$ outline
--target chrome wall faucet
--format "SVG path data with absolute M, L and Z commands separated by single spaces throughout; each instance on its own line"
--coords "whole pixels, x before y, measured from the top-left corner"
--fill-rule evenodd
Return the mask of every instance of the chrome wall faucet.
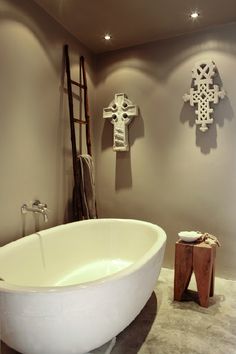
M 45 223 L 46 222 L 48 222 L 48 211 L 47 204 L 42 203 L 38 200 L 35 200 L 31 205 L 23 204 L 21 208 L 21 212 L 22 214 L 26 214 L 27 212 L 40 213 L 43 215 Z

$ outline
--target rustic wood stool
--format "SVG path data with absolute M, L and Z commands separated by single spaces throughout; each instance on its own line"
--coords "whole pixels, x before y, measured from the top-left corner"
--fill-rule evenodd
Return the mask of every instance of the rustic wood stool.
M 175 249 L 175 264 L 174 287 L 174 300 L 181 301 L 186 290 L 187 290 L 191 277 L 192 273 L 194 272 L 196 280 L 199 300 L 199 304 L 204 307 L 208 307 L 209 303 L 209 295 L 211 298 L 214 294 L 214 280 L 215 264 L 216 248 L 214 245 L 210 246 L 210 245 L 203 242 L 197 243 L 187 243 L 181 240 L 176 242 Z

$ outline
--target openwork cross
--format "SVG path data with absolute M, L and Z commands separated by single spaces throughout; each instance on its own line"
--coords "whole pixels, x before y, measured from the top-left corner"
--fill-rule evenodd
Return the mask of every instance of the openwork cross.
M 132 119 L 134 117 L 138 115 L 138 110 L 137 106 L 132 103 L 123 92 L 118 94 L 116 94 L 114 99 L 107 108 L 104 108 L 103 113 L 103 118 L 107 119 L 111 119 L 111 123 L 114 125 L 113 144 L 113 151 L 129 151 L 128 134 L 128 126 Z
M 192 70 L 192 77 L 194 80 L 193 84 L 198 87 L 196 89 L 192 88 L 190 90 L 190 94 L 184 94 L 183 98 L 185 102 L 190 101 L 191 106 L 197 105 L 197 109 L 194 111 L 197 115 L 196 124 L 201 126 L 199 129 L 203 132 L 208 130 L 207 124 L 213 124 L 213 117 L 210 115 L 213 113 L 213 109 L 211 103 L 217 104 L 219 102 L 219 98 L 223 99 L 226 94 L 223 88 L 220 92 L 219 86 L 213 84 L 213 78 L 215 74 L 216 66 L 213 61 L 202 61 L 204 62 L 197 63 Z

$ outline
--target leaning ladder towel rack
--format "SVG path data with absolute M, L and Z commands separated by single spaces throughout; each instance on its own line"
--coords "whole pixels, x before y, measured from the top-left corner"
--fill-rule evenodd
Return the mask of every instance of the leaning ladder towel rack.
M 70 123 L 70 127 L 72 150 L 73 167 L 74 183 L 74 205 L 73 216 L 75 220 L 82 220 L 82 211 L 80 191 L 80 179 L 77 161 L 77 145 L 76 136 L 75 123 L 78 123 L 80 128 L 79 131 L 79 153 L 82 154 L 82 131 L 81 126 L 85 124 L 86 140 L 87 154 L 92 156 L 91 149 L 90 124 L 90 120 L 88 104 L 88 94 L 86 74 L 85 67 L 85 61 L 83 56 L 80 57 L 79 74 L 79 82 L 75 81 L 71 79 L 70 61 L 69 54 L 69 49 L 68 45 L 64 45 L 64 50 L 65 62 L 67 81 L 68 100 Z M 72 86 L 74 85 L 79 87 L 80 104 L 79 115 L 79 119 L 75 118 L 73 100 L 73 93 Z M 84 114 L 84 119 L 82 119 L 82 102 L 83 100 Z

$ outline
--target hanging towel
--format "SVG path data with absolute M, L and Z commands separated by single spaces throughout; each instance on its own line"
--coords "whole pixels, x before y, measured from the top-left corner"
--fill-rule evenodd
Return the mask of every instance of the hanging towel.
M 96 208 L 95 190 L 94 169 L 93 161 L 91 156 L 87 154 L 82 154 L 84 155 L 78 155 L 77 158 L 77 162 L 79 171 L 80 179 L 80 185 L 81 205 L 82 209 L 83 219 L 92 219 L 97 217 Z

